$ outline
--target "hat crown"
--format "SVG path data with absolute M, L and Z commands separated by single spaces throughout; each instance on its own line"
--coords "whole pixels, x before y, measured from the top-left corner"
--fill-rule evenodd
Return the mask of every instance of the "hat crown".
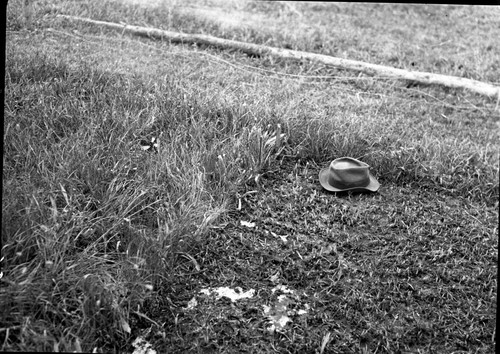
M 370 179 L 368 170 L 369 166 L 365 163 L 351 158 L 340 158 L 331 162 L 328 175 L 328 181 L 331 186 L 341 189 L 360 187 L 364 187 L 370 184 Z

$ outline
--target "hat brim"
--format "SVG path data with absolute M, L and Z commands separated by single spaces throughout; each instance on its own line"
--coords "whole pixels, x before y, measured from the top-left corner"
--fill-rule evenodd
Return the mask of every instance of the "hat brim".
M 323 188 L 329 191 L 333 192 L 356 191 L 363 191 L 367 190 L 372 192 L 376 192 L 379 188 L 380 184 L 370 172 L 368 172 L 369 176 L 370 182 L 367 186 L 361 187 L 355 187 L 342 189 L 334 187 L 328 183 L 328 178 L 329 168 L 325 168 L 320 171 L 319 176 L 319 181 Z

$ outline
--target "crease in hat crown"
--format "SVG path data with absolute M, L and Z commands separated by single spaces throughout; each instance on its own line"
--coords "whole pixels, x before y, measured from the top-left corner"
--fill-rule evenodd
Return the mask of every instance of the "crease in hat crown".
M 376 191 L 380 186 L 377 180 L 369 173 L 369 165 L 356 159 L 348 157 L 343 157 L 334 160 L 330 163 L 329 167 L 321 170 L 320 173 L 320 184 L 326 189 L 330 191 L 366 190 L 372 191 Z

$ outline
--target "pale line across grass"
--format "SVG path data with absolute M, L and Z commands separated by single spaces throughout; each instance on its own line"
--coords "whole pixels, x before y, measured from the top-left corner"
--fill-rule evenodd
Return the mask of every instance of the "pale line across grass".
M 451 88 L 459 88 L 468 90 L 500 101 L 500 88 L 485 82 L 467 78 L 419 71 L 413 71 L 377 64 L 368 63 L 363 61 L 348 59 L 304 51 L 272 47 L 265 45 L 233 40 L 202 34 L 191 34 L 169 31 L 156 28 L 138 26 L 95 20 L 78 16 L 62 15 L 56 15 L 60 17 L 98 25 L 119 30 L 126 31 L 135 35 L 164 39 L 176 42 L 195 44 L 212 45 L 228 49 L 237 49 L 252 55 L 263 55 L 268 54 L 279 58 L 288 59 L 308 60 L 368 74 L 375 75 L 383 73 L 395 79 L 408 80 L 428 85 L 439 85 Z
M 312 81 L 301 83 L 306 84 L 316 84 L 323 83 L 319 80 L 345 81 L 346 82 L 360 80 L 358 81 L 386 80 L 391 78 L 382 76 L 361 77 L 360 74 L 356 77 L 338 76 L 323 76 L 307 75 L 291 74 L 265 69 L 243 64 L 235 64 L 209 53 L 194 50 L 194 51 L 185 50 L 175 53 L 167 52 L 153 45 L 145 43 L 141 41 L 133 41 L 133 42 L 161 53 L 165 55 L 175 55 L 187 58 L 194 54 L 201 55 L 214 59 L 209 61 L 215 64 L 224 64 L 232 67 L 238 70 L 252 74 L 256 74 L 262 77 L 273 79 L 282 79 L 278 76 L 284 76 L 290 79 L 307 79 Z M 424 100 L 409 99 L 392 95 L 370 92 L 361 92 L 340 86 L 330 85 L 346 92 L 375 96 L 382 98 L 387 98 L 396 99 L 409 102 L 420 102 L 428 104 L 462 110 L 477 110 L 481 109 L 466 99 L 471 106 L 470 107 L 464 106 L 451 105 L 426 92 L 412 88 L 398 87 L 402 89 L 419 93 L 439 102 L 440 103 L 430 103 Z M 87 42 L 104 46 L 103 41 L 119 42 L 123 43 L 122 39 L 99 36 L 77 34 L 51 29 L 45 30 L 50 33 L 57 34 L 73 37 Z M 272 74 L 277 76 L 262 75 L 261 72 Z M 494 109 L 498 111 L 498 101 Z M 88 40 L 90 38 L 95 40 Z

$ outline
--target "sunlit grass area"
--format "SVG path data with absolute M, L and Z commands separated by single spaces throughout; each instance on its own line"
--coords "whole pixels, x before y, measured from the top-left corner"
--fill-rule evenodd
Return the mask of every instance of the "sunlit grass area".
M 76 2 L 49 0 L 35 2 L 32 19 L 27 23 L 22 0 L 8 2 L 2 205 L 2 324 L 0 342 L 5 351 L 132 351 L 131 342 L 146 329 L 160 352 L 194 351 L 197 347 L 227 353 L 243 348 L 256 352 L 319 350 L 327 332 L 331 350 L 369 351 L 424 350 L 490 352 L 494 347 L 499 181 L 499 103 L 469 92 L 370 77 L 319 64 L 266 57 L 256 58 L 232 51 L 151 41 L 56 17 L 62 14 L 213 36 L 320 53 L 397 67 L 460 76 L 500 84 L 498 8 L 436 6 L 233 2 L 226 7 L 216 2 L 169 2 L 144 4 L 130 1 Z M 265 287 L 278 258 L 285 283 L 318 295 L 309 317 L 292 330 L 270 338 L 263 323 L 243 326 L 239 337 L 218 341 L 218 327 L 211 322 L 220 308 L 192 315 L 182 310 L 200 287 L 208 284 Z M 375 198 L 344 199 L 322 192 L 316 177 L 319 169 L 342 155 L 366 161 L 383 187 Z M 297 243 L 273 243 L 274 249 L 262 238 L 267 229 L 285 233 Z M 328 253 L 336 257 L 336 290 L 329 287 L 328 262 L 314 259 Z M 407 295 L 409 280 L 432 285 L 432 294 Z M 412 311 L 423 316 L 435 310 L 433 319 L 419 320 L 415 328 L 397 317 L 409 316 Z M 159 139 L 158 152 L 141 149 L 140 140 Z M 240 225 L 238 218 L 276 227 L 258 226 L 254 234 Z M 246 341 L 262 335 L 253 348 Z M 324 250 L 334 242 L 336 252 Z M 331 323 L 346 323 L 341 330 Z M 444 307 L 430 310 L 424 304 Z

